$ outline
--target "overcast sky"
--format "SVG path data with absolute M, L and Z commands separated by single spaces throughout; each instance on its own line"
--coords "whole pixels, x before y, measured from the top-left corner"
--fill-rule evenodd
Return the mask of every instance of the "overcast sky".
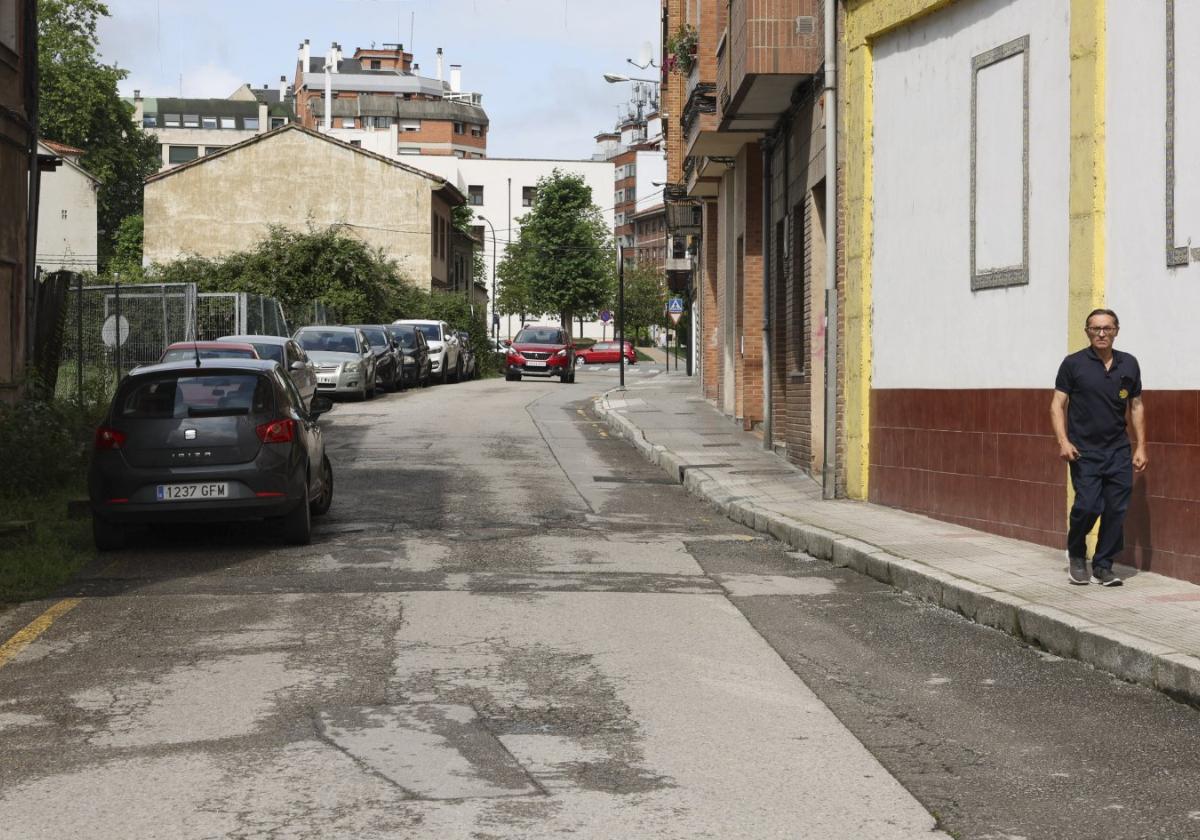
M 309 38 L 313 55 L 322 55 L 335 40 L 349 57 L 356 47 L 399 42 L 414 54 L 422 75 L 436 75 L 435 50 L 443 47 L 446 66 L 462 64 L 464 90 L 480 92 L 491 123 L 488 145 L 489 157 L 590 158 L 596 133 L 613 128 L 618 106 L 629 98 L 631 84 L 606 84 L 601 74 L 611 72 L 654 77 L 656 70 L 638 71 L 625 58 L 641 59 L 646 41 L 652 43 L 657 61 L 660 0 L 336 0 L 108 0 L 111 17 L 100 24 L 99 35 L 101 58 L 130 72 L 120 91 L 127 97 L 137 88 L 146 96 L 217 97 L 226 97 L 242 83 L 276 86 L 281 75 L 294 80 L 298 43 Z

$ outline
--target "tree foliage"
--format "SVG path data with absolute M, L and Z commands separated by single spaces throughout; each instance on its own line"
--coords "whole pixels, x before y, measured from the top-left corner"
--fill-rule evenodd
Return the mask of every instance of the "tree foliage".
M 630 338 L 654 325 L 666 326 L 665 306 L 667 297 L 661 270 L 650 266 L 636 266 L 626 269 L 624 279 L 624 299 L 625 331 Z
M 110 16 L 106 4 L 97 0 L 38 0 L 39 130 L 42 137 L 84 149 L 82 165 L 100 181 L 98 200 L 98 249 L 102 268 L 112 256 L 119 226 L 126 217 L 142 212 L 143 179 L 159 169 L 160 154 L 158 141 L 133 123 L 133 109 L 120 98 L 117 85 L 128 73 L 116 66 L 98 61 L 96 28 L 99 18 Z
M 592 198 L 591 191 L 581 176 L 556 170 L 549 176 L 539 179 L 532 209 L 521 220 L 520 234 L 509 248 L 498 271 L 505 287 L 499 294 L 501 311 L 529 315 L 556 314 L 566 330 L 571 330 L 571 317 L 593 313 L 611 299 L 614 277 L 614 253 L 609 230 Z

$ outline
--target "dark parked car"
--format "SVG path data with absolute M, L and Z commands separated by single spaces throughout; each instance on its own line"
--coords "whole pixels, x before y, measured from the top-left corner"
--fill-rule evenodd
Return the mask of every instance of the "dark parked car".
M 387 327 L 389 333 L 398 343 L 401 356 L 401 381 L 402 387 L 406 385 L 418 385 L 426 388 L 432 381 L 432 366 L 428 343 L 422 330 L 413 325 L 403 324 L 392 324 Z
M 386 325 L 352 325 L 361 330 L 367 338 L 376 363 L 375 372 L 377 385 L 387 391 L 396 391 L 400 386 L 400 360 L 398 350 L 394 341 L 387 329 Z
M 251 345 L 258 354 L 259 358 L 276 361 L 293 381 L 306 404 L 316 392 L 317 383 L 315 365 L 298 343 L 289 337 L 252 335 L 222 336 L 218 341 L 225 343 L 241 343 Z
M 333 407 L 330 398 L 317 394 L 306 407 L 296 388 L 274 361 L 215 359 L 148 366 L 130 373 L 120 384 L 105 418 L 96 431 L 88 481 L 95 544 L 101 551 L 122 547 L 128 525 L 278 518 L 285 540 L 303 545 L 311 541 L 311 516 L 324 514 L 332 503 L 333 477 L 317 418 Z
M 575 348 L 572 340 L 565 330 L 552 326 L 532 326 L 521 329 L 508 347 L 505 359 L 505 378 L 509 381 L 519 381 L 525 375 L 552 377 L 557 376 L 563 384 L 575 382 Z

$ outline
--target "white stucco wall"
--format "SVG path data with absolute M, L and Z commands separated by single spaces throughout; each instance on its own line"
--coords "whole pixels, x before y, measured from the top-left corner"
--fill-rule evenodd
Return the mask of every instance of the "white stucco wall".
M 77 166 L 65 160 L 55 171 L 41 174 L 38 217 L 37 244 L 37 265 L 45 271 L 97 271 L 97 184 L 93 178 Z M 44 154 L 55 154 L 48 148 L 42 145 L 39 150 Z
M 663 186 L 654 186 L 655 183 L 662 184 L 666 182 L 666 157 L 664 149 L 656 151 L 639 151 L 636 155 L 636 213 L 663 204 Z
M 611 234 L 614 226 L 613 191 L 614 165 L 607 161 L 550 160 L 496 158 L 474 159 L 461 159 L 449 156 L 404 157 L 404 163 L 440 176 L 456 186 L 466 196 L 470 185 L 483 185 L 483 204 L 471 207 L 477 217 L 486 217 L 494 226 L 497 250 L 496 263 L 503 259 L 508 243 L 516 238 L 519 228 L 519 219 L 530 210 L 522 204 L 523 188 L 535 186 L 540 178 L 550 176 L 555 169 L 580 175 L 591 189 L 594 202 L 600 209 Z M 490 296 L 493 265 L 492 229 L 484 224 L 483 251 Z M 508 318 L 501 318 L 501 336 L 508 335 Z M 601 328 L 598 321 L 594 326 L 595 336 L 600 336 Z M 513 330 L 520 328 L 513 318 Z M 586 328 L 585 335 L 592 335 Z
M 953 388 L 1050 387 L 1062 356 L 1068 270 L 1069 80 L 1069 5 L 1067 0 L 979 0 L 954 5 L 880 39 L 874 48 L 874 236 L 872 266 L 873 338 L 873 388 Z M 1030 145 L 1029 150 L 1029 285 L 971 291 L 971 133 L 973 58 L 1024 36 L 1029 36 Z M 979 126 L 989 132 L 978 149 L 982 177 L 981 238 L 976 252 L 980 269 L 999 267 L 1013 257 L 1021 210 L 1021 191 L 1008 182 L 1021 150 L 1010 148 L 1022 135 L 1014 129 L 1013 72 L 1020 58 L 982 74 Z
M 1162 389 L 1192 389 L 1200 387 L 1200 358 L 1194 353 L 1179 353 L 1180 346 L 1188 346 L 1191 333 L 1177 329 L 1192 325 L 1200 308 L 1200 261 L 1193 256 L 1190 265 L 1168 269 L 1166 261 L 1166 24 L 1164 1 L 1141 3 L 1117 2 L 1108 5 L 1107 140 L 1107 303 L 1121 318 L 1119 347 L 1135 354 L 1141 363 L 1145 386 Z M 1200 75 L 1200 54 L 1193 48 L 1200 36 L 1200 4 L 1187 0 L 1176 0 L 1176 122 L 1175 245 L 1200 247 L 1200 161 L 1195 152 L 1200 139 L 1200 114 L 1192 103 Z

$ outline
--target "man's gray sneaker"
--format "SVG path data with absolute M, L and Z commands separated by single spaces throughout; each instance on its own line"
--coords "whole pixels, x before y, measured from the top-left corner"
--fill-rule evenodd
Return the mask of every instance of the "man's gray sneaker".
M 1069 568 L 1069 579 L 1070 583 L 1078 585 L 1086 585 L 1090 582 L 1087 570 L 1087 562 L 1085 558 L 1070 557 L 1068 554 Z
M 1094 568 L 1092 574 L 1091 580 L 1103 586 L 1123 586 L 1123 581 L 1118 577 L 1109 568 Z

